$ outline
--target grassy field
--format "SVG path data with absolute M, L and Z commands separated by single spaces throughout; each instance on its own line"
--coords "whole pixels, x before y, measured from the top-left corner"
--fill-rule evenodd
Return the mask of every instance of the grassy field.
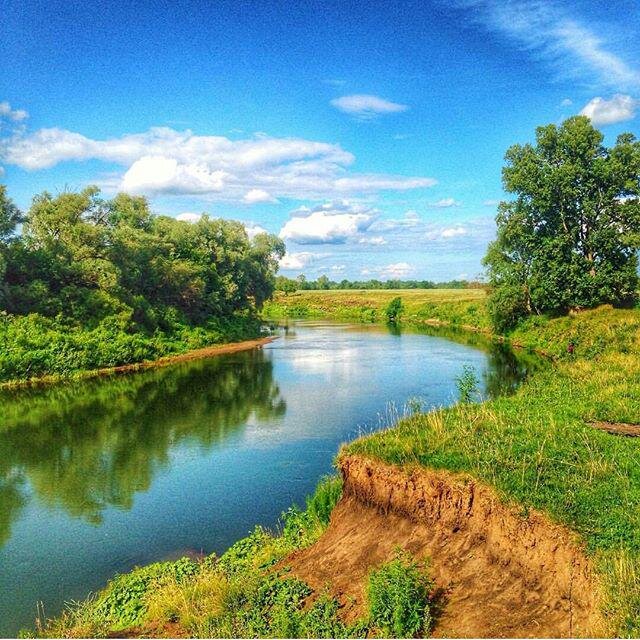
M 514 394 L 479 404 L 466 404 L 405 418 L 391 428 L 345 445 L 340 455 L 357 454 L 403 466 L 422 466 L 471 475 L 491 486 L 506 500 L 521 504 L 523 516 L 533 507 L 580 534 L 605 587 L 603 607 L 611 636 L 640 636 L 640 439 L 617 436 L 594 428 L 596 422 L 640 424 L 640 311 L 604 307 L 560 318 L 530 318 L 507 338 L 553 355 L 556 361 L 538 371 Z M 202 563 L 185 578 L 178 576 L 181 564 L 173 563 L 169 569 L 142 569 L 117 579 L 95 599 L 81 605 L 43 631 L 44 635 L 96 635 L 130 627 L 202 635 L 287 635 L 372 636 L 385 630 L 369 618 L 347 628 L 339 619 L 335 602 L 322 595 L 310 618 L 300 603 L 306 587 L 279 575 L 286 585 L 271 580 L 271 567 L 293 549 L 305 547 L 321 535 L 338 492 L 322 486 L 305 513 L 293 512 L 285 518 L 283 531 L 275 536 L 260 530 L 235 545 L 219 562 Z M 429 291 L 386 292 L 311 292 L 279 297 L 268 311 L 290 313 L 292 309 L 305 308 L 306 317 L 356 319 L 365 307 L 379 314 L 390 299 L 399 294 L 406 305 L 405 320 L 418 323 L 436 320 L 464 326 L 463 318 L 480 318 L 473 328 L 485 329 L 484 294 L 480 291 Z M 144 571 L 161 571 L 149 578 Z M 127 614 L 133 600 L 135 615 Z
M 489 330 L 489 322 L 486 310 L 486 292 L 481 289 L 423 289 L 419 290 L 361 290 L 300 291 L 286 295 L 277 291 L 273 301 L 266 303 L 263 313 L 266 317 L 275 319 L 290 318 L 328 318 L 369 322 L 384 321 L 384 310 L 392 299 L 399 296 L 402 300 L 404 307 L 403 320 L 413 322 L 442 322 L 458 326 L 465 326 L 479 330 Z

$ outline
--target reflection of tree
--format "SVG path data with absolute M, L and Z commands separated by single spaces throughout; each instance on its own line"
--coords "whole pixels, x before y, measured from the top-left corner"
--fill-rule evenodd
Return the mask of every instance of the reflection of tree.
M 231 356 L 192 362 L 138 374 L 56 387 L 43 391 L 26 391 L 2 398 L 0 409 L 0 539 L 18 513 L 23 500 L 17 486 L 17 477 L 27 478 L 36 495 L 48 505 L 65 508 L 70 514 L 98 523 L 103 509 L 110 505 L 130 509 L 135 492 L 147 490 L 158 470 L 167 464 L 171 450 L 180 443 L 190 441 L 208 448 L 224 441 L 253 414 L 262 420 L 282 415 L 286 407 L 273 378 L 272 364 L 261 349 Z
M 495 341 L 482 334 L 466 331 L 452 327 L 437 327 L 425 326 L 418 329 L 409 327 L 409 331 L 439 337 L 484 351 L 488 354 L 487 367 L 484 373 L 485 390 L 490 399 L 503 395 L 513 393 L 529 374 L 542 366 L 543 361 L 539 356 L 524 350 L 514 350 L 506 344 Z M 388 327 L 389 332 L 395 335 L 399 335 L 400 327 Z M 407 332 L 407 328 L 402 328 L 402 332 Z

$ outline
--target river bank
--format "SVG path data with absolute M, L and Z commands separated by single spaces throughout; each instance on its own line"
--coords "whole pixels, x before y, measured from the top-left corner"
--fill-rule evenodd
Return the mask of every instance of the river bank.
M 555 355 L 557 363 L 536 373 L 512 396 L 501 397 L 479 404 L 465 404 L 407 417 L 388 429 L 357 440 L 343 447 L 338 460 L 366 459 L 374 474 L 388 464 L 402 474 L 416 468 L 455 474 L 466 487 L 470 479 L 492 492 L 498 502 L 506 502 L 517 516 L 515 527 L 530 527 L 536 518 L 544 518 L 550 529 L 560 525 L 578 555 L 560 561 L 560 570 L 580 565 L 588 568 L 589 589 L 598 597 L 580 612 L 571 594 L 572 579 L 554 592 L 550 585 L 557 577 L 544 576 L 530 595 L 543 609 L 553 603 L 554 616 L 548 617 L 541 635 L 636 635 L 640 630 L 640 480 L 634 439 L 611 435 L 591 426 L 596 422 L 640 424 L 640 319 L 637 312 L 604 308 L 556 319 L 535 318 L 508 336 Z M 253 602 L 242 614 L 261 621 L 261 627 L 250 627 L 257 636 L 283 631 L 273 610 L 254 600 L 259 592 L 279 599 L 284 580 L 274 578 L 272 566 L 282 567 L 285 585 L 291 586 L 286 568 L 295 564 L 295 556 L 315 543 L 345 554 L 356 550 L 348 535 L 324 534 L 329 518 L 311 540 L 301 533 L 305 526 L 285 524 L 280 536 L 261 530 L 232 547 L 231 556 L 241 555 L 251 569 L 251 581 L 244 575 L 242 592 Z M 150 580 L 141 595 L 136 623 L 153 629 L 153 635 L 165 635 L 169 621 L 187 635 L 210 635 L 249 632 L 231 613 L 228 602 L 229 574 L 222 578 L 226 585 L 208 602 L 218 614 L 194 612 L 203 601 L 196 591 L 218 583 L 219 561 L 211 560 L 216 578 L 188 578 L 176 585 L 164 611 L 151 607 L 161 583 Z M 303 620 L 310 603 L 321 602 L 322 614 L 333 635 L 363 635 L 380 631 L 365 604 L 355 620 L 346 617 L 339 586 L 352 578 L 346 570 L 322 591 L 312 576 L 305 576 L 297 596 L 285 601 L 289 618 Z M 409 530 L 395 542 L 420 563 L 434 562 L 435 593 L 456 593 L 459 578 L 455 571 L 445 572 L 429 545 L 418 543 L 423 535 Z M 44 634 L 71 635 L 91 629 L 113 629 L 114 616 L 89 603 L 47 629 Z M 519 603 L 502 597 L 503 584 L 482 585 L 495 596 L 484 601 L 478 619 L 489 621 L 506 616 Z M 375 506 L 375 501 L 361 496 L 356 503 L 347 491 L 340 513 L 373 505 L 376 512 L 402 518 L 402 509 Z M 366 577 L 379 566 L 394 562 L 392 548 L 378 555 L 365 554 L 359 571 Z M 465 518 L 472 518 L 474 512 L 462 509 L 449 525 L 449 535 L 465 530 Z M 300 622 L 294 633 L 319 634 L 319 629 Z M 474 626 L 472 635 L 495 635 L 492 626 Z M 551 556 L 545 555 L 544 546 L 555 534 L 546 537 L 539 561 L 550 566 Z M 412 484 L 408 480 L 395 490 L 399 501 Z M 452 546 L 451 553 L 462 562 L 465 547 Z M 428 509 L 439 502 L 438 492 L 425 500 Z M 189 611 L 175 609 L 188 593 Z M 509 633 L 520 636 L 524 628 L 513 627 Z M 339 562 L 333 563 L 333 572 L 346 568 Z M 540 596 L 551 589 L 556 600 Z M 504 558 L 502 566 L 513 565 L 515 559 Z M 566 352 L 568 341 L 575 345 L 573 353 Z M 433 633 L 439 634 L 437 614 Z M 503 536 L 500 522 L 494 530 Z M 486 537 L 489 530 L 476 533 Z
M 275 340 L 277 336 L 266 337 L 212 345 L 175 354 L 161 357 L 155 360 L 146 360 L 123 365 L 76 372 L 71 375 L 47 375 L 21 380 L 16 380 L 0 383 L 0 390 L 18 389 L 32 387 L 41 387 L 71 380 L 85 380 L 148 370 L 172 365 L 177 363 L 212 357 L 259 348 Z

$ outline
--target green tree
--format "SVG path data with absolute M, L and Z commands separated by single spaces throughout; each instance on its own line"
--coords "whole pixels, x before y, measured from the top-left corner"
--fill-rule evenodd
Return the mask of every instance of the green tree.
M 621 134 L 612 148 L 603 147 L 603 136 L 583 115 L 568 119 L 560 126 L 550 125 L 536 129 L 536 144 L 514 145 L 507 151 L 503 177 L 504 189 L 516 196 L 515 200 L 501 203 L 496 220 L 498 229 L 497 238 L 490 246 L 483 263 L 487 266 L 493 292 L 490 298 L 490 309 L 496 330 L 506 330 L 527 314 L 562 313 L 572 308 L 592 307 L 600 304 L 629 305 L 635 302 L 638 288 L 637 253 L 640 243 L 640 143 L 630 134 Z

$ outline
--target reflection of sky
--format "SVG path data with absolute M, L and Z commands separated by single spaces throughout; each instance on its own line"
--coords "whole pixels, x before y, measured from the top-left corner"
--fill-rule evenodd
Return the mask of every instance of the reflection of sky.
M 355 329 L 351 326 L 331 326 L 321 323 L 298 323 L 293 332 L 264 348 L 264 355 L 273 365 L 273 381 L 286 405 L 286 413 L 263 418 L 255 408 L 241 425 L 224 428 L 210 446 L 188 436 L 168 445 L 165 462 L 156 468 L 149 488 L 135 493 L 131 509 L 105 507 L 99 527 L 69 515 L 60 505 L 46 507 L 34 493 L 12 525 L 12 536 L 0 552 L 0 632 L 15 634 L 20 626 L 32 624 L 36 600 L 45 600 L 47 615 L 55 615 L 64 600 L 82 598 L 91 590 L 99 588 L 113 573 L 172 555 L 178 548 L 220 552 L 258 523 L 273 526 L 281 512 L 294 502 L 302 503 L 305 495 L 313 490 L 318 478 L 331 470 L 331 464 L 340 444 L 375 426 L 390 402 L 401 408 L 410 397 L 422 397 L 426 406 L 449 404 L 455 397 L 455 379 L 466 363 L 475 366 L 479 379 L 486 366 L 486 353 L 439 338 L 416 334 L 392 335 L 383 328 Z M 175 420 L 188 426 L 198 420 L 213 420 L 216 413 L 189 415 L 189 405 Z M 228 367 L 235 367 L 247 354 L 228 357 Z

